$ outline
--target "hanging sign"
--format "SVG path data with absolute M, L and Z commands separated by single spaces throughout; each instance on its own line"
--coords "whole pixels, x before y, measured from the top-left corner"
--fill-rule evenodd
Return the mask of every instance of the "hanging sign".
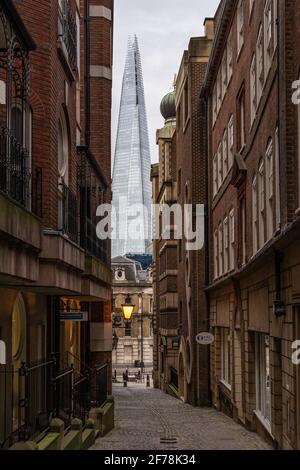
M 6 365 L 6 345 L 4 341 L 0 340 L 0 365 Z
M 61 311 L 60 314 L 60 321 L 68 321 L 87 322 L 88 320 L 88 312 L 74 311 Z
M 214 341 L 214 335 L 210 333 L 206 332 L 202 332 L 204 333 L 201 333 L 196 336 L 196 340 L 198 344 L 203 345 L 209 345 L 213 343 Z

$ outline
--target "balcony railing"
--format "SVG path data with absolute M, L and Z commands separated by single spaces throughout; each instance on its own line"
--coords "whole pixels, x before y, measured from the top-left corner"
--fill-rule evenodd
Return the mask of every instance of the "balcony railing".
M 59 200 L 59 230 L 63 233 L 67 235 L 73 242 L 78 243 L 78 222 L 77 199 L 76 194 L 72 192 L 68 186 L 62 181 L 59 184 L 58 194 Z
M 75 70 L 77 66 L 77 29 L 76 20 L 71 10 L 69 0 L 59 0 L 58 5 L 58 36 L 61 41 L 66 53 L 68 61 L 72 69 Z
M 97 207 L 105 201 L 107 186 L 99 165 L 89 150 L 85 147 L 78 147 L 78 154 L 79 159 L 78 168 L 78 180 L 80 196 L 80 245 L 85 249 L 87 253 L 105 262 L 107 261 L 106 245 L 105 241 L 99 239 L 96 232 L 97 220 L 96 215 Z
M 26 208 L 30 208 L 31 192 L 31 173 L 29 169 L 29 158 L 28 153 L 11 133 L 9 129 L 4 125 L 0 125 L 0 190 L 5 193 L 20 204 Z

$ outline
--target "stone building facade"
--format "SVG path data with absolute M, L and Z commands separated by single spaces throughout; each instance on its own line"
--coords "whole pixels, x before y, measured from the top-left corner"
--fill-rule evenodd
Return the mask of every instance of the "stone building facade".
M 297 40 L 299 33 L 299 1 L 222 1 L 215 22 L 216 34 L 201 96 L 201 111 L 207 124 L 207 138 L 202 142 L 208 163 L 208 203 L 209 277 L 206 290 L 209 300 L 210 324 L 216 340 L 211 348 L 211 389 L 213 405 L 268 439 L 277 447 L 285 449 L 299 448 L 299 367 L 292 363 L 293 342 L 299 338 L 299 149 L 298 145 L 299 125 L 299 107 L 293 103 L 292 95 L 297 87 L 293 82 L 299 79 L 299 62 Z
M 151 266 L 142 266 L 140 262 L 135 259 L 130 259 L 125 256 L 123 257 L 117 257 L 112 259 L 113 290 L 113 336 L 117 338 L 115 347 L 112 356 L 113 369 L 120 375 L 127 370 L 131 373 L 145 372 L 152 373 L 153 367 L 153 299 L 152 276 L 152 270 Z M 128 295 L 134 307 L 132 318 L 129 322 L 125 322 L 122 311 L 122 305 L 126 303 L 126 299 Z
M 178 310 L 177 259 L 178 241 L 174 237 L 174 222 L 171 215 L 160 210 L 153 227 L 155 235 L 153 245 L 154 256 L 153 271 L 155 314 L 156 319 L 154 336 L 155 358 L 155 386 L 170 393 L 178 395 L 178 350 L 179 346 L 178 327 Z M 171 208 L 177 202 L 176 163 L 176 122 L 175 91 L 171 91 L 163 99 L 161 105 L 161 113 L 165 120 L 165 126 L 157 131 L 157 141 L 159 152 L 159 164 L 153 165 L 152 169 L 153 203 L 158 206 Z M 166 240 L 164 236 L 167 228 L 171 231 Z
M 96 208 L 102 201 L 110 202 L 110 133 L 112 54 L 113 0 L 10 1 L 4 0 L 0 6 L 0 207 L 0 339 L 6 343 L 6 365 L 0 365 L 0 382 L 1 398 L 0 411 L 0 445 L 7 447 L 17 440 L 36 436 L 47 427 L 51 416 L 57 415 L 69 421 L 70 417 L 62 406 L 56 406 L 53 383 L 47 383 L 44 377 L 56 376 L 74 363 L 76 378 L 83 372 L 83 362 L 92 368 L 107 363 L 111 370 L 111 326 L 111 293 L 110 245 L 99 241 L 96 235 Z

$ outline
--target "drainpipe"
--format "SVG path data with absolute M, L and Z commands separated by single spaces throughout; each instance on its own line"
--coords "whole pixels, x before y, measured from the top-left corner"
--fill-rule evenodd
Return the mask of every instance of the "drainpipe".
M 210 221 L 209 212 L 209 183 L 208 185 L 209 177 L 209 156 L 208 154 L 209 146 L 208 142 L 209 138 L 208 113 L 208 101 L 207 97 L 200 97 L 200 106 L 201 112 L 204 116 L 204 120 L 200 123 L 203 127 L 202 130 L 202 134 L 205 163 L 205 194 L 204 217 L 205 215 L 204 225 L 205 235 L 204 233 L 205 253 L 205 286 L 208 287 L 210 278 L 209 276 L 210 270 L 209 241 L 209 225 Z M 211 377 L 210 373 L 211 359 L 210 348 L 209 346 L 207 357 L 208 383 L 208 404 L 211 405 Z M 206 299 L 206 306 L 207 310 L 206 325 L 207 332 L 210 330 L 210 299 L 209 292 L 205 291 Z
M 84 20 L 85 28 L 84 40 L 85 44 L 85 106 L 86 112 L 85 135 L 85 139 L 88 150 L 90 146 L 90 136 L 91 132 L 90 125 L 90 98 L 91 94 L 90 77 L 90 25 L 89 4 L 89 0 L 85 0 L 85 16 Z

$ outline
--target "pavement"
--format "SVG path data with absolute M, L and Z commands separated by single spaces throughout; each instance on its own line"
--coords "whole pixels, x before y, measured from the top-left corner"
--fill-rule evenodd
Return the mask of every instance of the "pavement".
M 211 408 L 195 408 L 157 390 L 152 388 L 146 388 L 145 384 L 128 383 L 128 387 L 124 388 L 122 384 L 114 384 L 113 392 L 115 399 L 115 428 L 106 436 L 97 440 L 92 450 L 223 450 L 271 450 L 271 447 L 256 434 L 248 431 L 223 414 Z

